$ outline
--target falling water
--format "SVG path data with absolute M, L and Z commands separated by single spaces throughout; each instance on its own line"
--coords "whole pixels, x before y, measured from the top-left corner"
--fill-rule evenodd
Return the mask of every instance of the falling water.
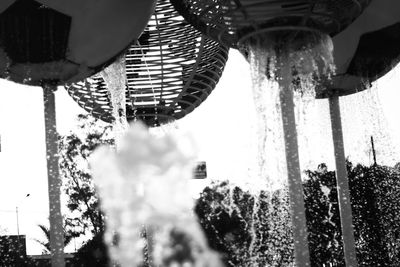
M 126 114 L 126 98 L 125 94 L 127 82 L 126 79 L 126 72 L 125 57 L 123 56 L 118 58 L 115 62 L 101 72 L 103 78 L 109 91 L 109 95 L 112 108 L 112 114 L 114 118 L 114 130 L 115 138 L 117 146 L 124 133 L 128 127 L 127 119 Z
M 263 266 L 292 266 L 293 256 L 291 255 L 293 250 L 292 244 L 291 231 L 289 226 L 290 220 L 287 195 L 281 191 L 275 191 L 271 197 L 268 192 L 261 189 L 257 192 L 251 189 L 245 190 L 232 183 L 226 181 L 221 183 L 211 185 L 212 190 L 203 192 L 202 203 L 207 202 L 206 214 L 205 217 L 207 228 L 212 230 L 214 242 L 225 245 L 229 249 L 228 255 L 227 266 L 232 267 L 240 266 L 244 267 Z M 214 197 L 210 197 L 207 192 L 213 192 Z
M 328 99 L 313 99 L 309 98 L 302 101 L 298 99 L 295 100 L 296 116 L 296 123 L 298 132 L 299 148 L 299 153 L 301 170 L 314 170 L 319 164 L 323 163 L 329 166 L 335 166 L 335 161 L 333 147 L 331 126 L 329 104 Z
M 253 86 L 253 95 L 258 121 L 257 120 L 259 144 L 258 156 L 259 162 L 259 176 L 267 180 L 270 186 L 280 186 L 287 176 L 284 149 L 281 110 L 279 96 L 281 89 L 278 82 L 283 79 L 292 79 L 291 88 L 294 93 L 294 100 L 297 110 L 296 118 L 301 118 L 300 123 L 304 124 L 304 113 L 314 102 L 316 90 L 324 90 L 315 86 L 324 80 L 328 80 L 334 72 L 333 57 L 332 58 L 333 45 L 330 38 L 324 35 L 313 33 L 286 33 L 270 33 L 258 38 L 251 38 L 247 43 Z M 290 65 L 291 77 L 281 77 L 282 66 Z M 290 44 L 288 47 L 283 44 Z
M 208 248 L 207 242 L 191 210 L 193 206 L 193 200 L 188 187 L 188 183 L 192 176 L 192 169 L 194 156 L 192 144 L 188 138 L 177 139 L 169 135 L 157 137 L 149 133 L 146 127 L 139 123 L 135 123 L 121 141 L 118 151 L 114 151 L 104 147 L 95 152 L 92 159 L 93 176 L 98 187 L 102 202 L 102 207 L 107 216 L 106 240 L 112 259 L 121 264 L 122 267 L 133 266 L 141 266 L 144 260 L 143 255 L 145 248 L 145 243 L 140 234 L 144 225 L 151 230 L 151 260 L 157 266 L 171 266 L 216 267 L 221 266 L 217 255 Z M 115 245 L 115 235 L 118 240 Z
M 376 84 L 364 91 L 350 96 L 342 97 L 341 102 L 343 116 L 343 128 L 347 130 L 344 139 L 346 153 L 352 163 L 360 163 L 370 165 L 374 163 L 371 139 L 373 137 L 375 145 L 376 158 L 378 164 L 394 165 L 398 160 L 400 156 L 396 148 L 396 142 L 392 139 L 390 129 L 381 105 Z
M 271 198 L 274 191 L 287 186 L 287 175 L 284 138 L 282 126 L 281 101 L 280 97 L 282 90 L 279 85 L 282 81 L 289 81 L 290 89 L 294 94 L 294 101 L 298 111 L 297 117 L 301 118 L 304 111 L 315 98 L 316 90 L 321 90 L 316 84 L 329 80 L 334 71 L 332 51 L 333 47 L 331 39 L 327 36 L 313 32 L 303 32 L 285 31 L 283 32 L 270 32 L 263 35 L 249 38 L 244 42 L 250 63 L 253 83 L 253 96 L 257 114 L 258 138 L 258 178 L 265 180 L 267 187 L 269 202 L 269 213 L 273 213 L 274 204 Z M 269 222 L 271 232 L 278 231 L 277 229 L 284 228 L 287 221 L 283 220 L 279 222 Z M 253 233 L 250 250 L 257 251 L 260 244 L 257 233 Z M 257 204 L 253 212 L 258 213 Z M 252 262 L 253 266 L 257 266 L 257 262 Z M 272 246 L 279 246 L 278 242 Z

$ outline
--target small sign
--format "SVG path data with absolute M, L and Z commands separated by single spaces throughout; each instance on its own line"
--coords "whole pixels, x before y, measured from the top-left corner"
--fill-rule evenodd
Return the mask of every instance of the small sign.
M 204 161 L 200 161 L 202 162 L 198 162 L 196 168 L 195 166 L 194 175 L 194 179 L 206 179 L 207 177 L 207 171 L 206 162 Z

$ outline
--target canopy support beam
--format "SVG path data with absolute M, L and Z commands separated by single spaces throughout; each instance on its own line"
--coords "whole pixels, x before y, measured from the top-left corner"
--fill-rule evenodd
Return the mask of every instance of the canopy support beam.
M 341 222 L 342 235 L 344 248 L 344 254 L 346 265 L 348 267 L 357 267 L 357 263 L 355 245 L 354 231 L 351 206 L 349 185 L 348 180 L 348 176 L 346 164 L 341 118 L 339 98 L 338 96 L 333 96 L 329 98 L 329 103 L 331 122 L 336 168 L 336 175 L 338 199 Z
M 60 198 L 61 184 L 62 184 L 59 173 L 58 139 L 56 124 L 55 99 L 54 93 L 57 89 L 57 86 L 43 85 L 44 105 L 45 133 L 46 139 L 47 172 L 48 176 L 49 209 L 50 231 L 51 263 L 51 267 L 65 267 L 64 250 L 64 236 L 63 221 L 61 211 Z
M 292 221 L 294 244 L 295 262 L 297 267 L 305 267 L 310 266 L 310 260 L 308 242 L 307 226 L 306 221 L 304 199 L 304 193 L 301 176 L 299 157 L 297 133 L 294 108 L 293 93 L 290 87 L 292 79 L 290 64 L 282 64 L 279 83 L 280 91 L 280 101 L 282 117 L 284 138 L 288 178 L 289 192 L 290 201 L 292 212 L 291 216 Z

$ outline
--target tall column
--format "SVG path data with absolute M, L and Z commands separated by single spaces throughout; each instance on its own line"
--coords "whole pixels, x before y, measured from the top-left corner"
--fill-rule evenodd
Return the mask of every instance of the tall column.
M 58 156 L 58 136 L 56 128 L 55 97 L 54 93 L 58 88 L 55 86 L 43 86 L 44 104 L 45 131 L 46 139 L 47 173 L 48 171 L 48 182 L 50 222 L 50 236 L 51 258 L 51 263 L 52 267 L 65 267 L 64 252 L 64 236 L 63 221 L 61 211 L 60 199 L 61 181 L 59 173 Z
M 310 261 L 308 243 L 308 238 L 305 211 L 303 187 L 301 177 L 299 158 L 297 134 L 295 118 L 293 95 L 292 89 L 290 88 L 292 77 L 289 64 L 281 65 L 281 70 L 279 83 L 280 89 L 280 101 L 283 125 L 283 129 L 288 176 L 289 194 L 292 213 L 291 215 L 292 219 L 294 243 L 295 261 L 297 267 L 303 267 L 310 266 Z
M 348 267 L 357 267 L 357 263 L 355 246 L 354 231 L 352 219 L 352 214 L 349 188 L 344 146 L 341 119 L 339 98 L 336 96 L 329 98 L 329 102 L 331 121 L 332 133 L 334 148 L 336 168 L 336 174 L 338 198 L 341 221 L 341 225 L 344 249 L 344 254 L 346 265 Z

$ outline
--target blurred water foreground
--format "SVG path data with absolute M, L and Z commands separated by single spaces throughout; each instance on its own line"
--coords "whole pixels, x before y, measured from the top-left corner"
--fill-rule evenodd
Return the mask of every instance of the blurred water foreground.
M 120 141 L 117 150 L 107 147 L 102 147 L 93 154 L 91 161 L 93 175 L 101 200 L 101 206 L 106 215 L 106 226 L 105 241 L 108 246 L 111 258 L 123 267 L 132 266 L 141 266 L 144 261 L 144 253 L 149 261 L 157 266 L 179 266 L 218 267 L 222 265 L 216 253 L 208 247 L 207 241 L 195 216 L 192 211 L 194 204 L 188 184 L 193 175 L 194 157 L 194 147 L 189 138 L 185 137 L 178 138 L 170 135 L 156 136 L 150 133 L 146 126 L 137 122 L 132 124 L 127 132 Z

